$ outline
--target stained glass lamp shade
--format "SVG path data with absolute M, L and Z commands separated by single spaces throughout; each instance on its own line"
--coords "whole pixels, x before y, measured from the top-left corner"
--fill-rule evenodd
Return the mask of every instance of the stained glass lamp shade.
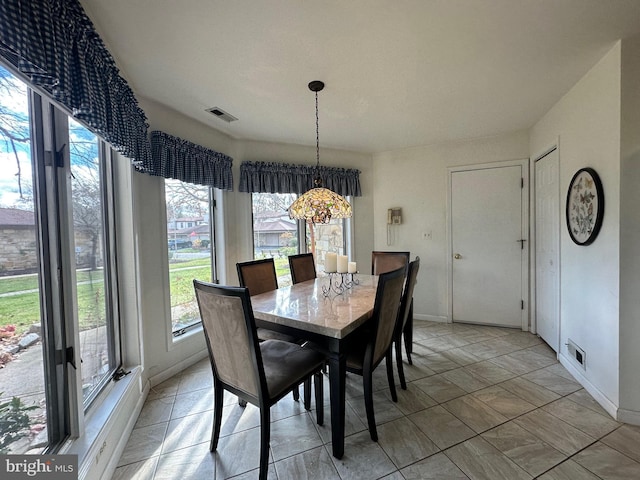
M 352 216 L 352 207 L 343 197 L 330 190 L 320 186 L 310 189 L 296 200 L 288 209 L 290 218 L 295 219 L 302 219 L 310 223 L 328 223 L 331 218 L 347 218 Z

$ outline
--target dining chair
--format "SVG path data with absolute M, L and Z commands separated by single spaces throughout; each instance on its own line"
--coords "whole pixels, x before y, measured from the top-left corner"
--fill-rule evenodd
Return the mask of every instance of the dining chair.
M 247 287 L 251 295 L 257 295 L 268 291 L 277 290 L 278 284 L 274 259 L 272 258 L 261 259 L 238 263 L 236 265 L 240 286 Z M 260 340 L 275 339 L 297 343 L 297 339 L 292 336 L 267 329 L 258 328 L 258 336 Z
M 372 251 L 372 257 L 371 271 L 372 275 L 378 275 L 389 272 L 401 267 L 406 267 L 408 265 L 410 258 L 410 252 L 406 251 Z
M 268 291 L 277 290 L 278 284 L 274 258 L 266 258 L 251 261 L 241 262 L 236 264 L 239 281 L 241 287 L 247 287 L 250 295 L 257 295 Z M 271 340 L 278 340 L 301 344 L 300 340 L 293 336 L 268 329 L 258 328 L 257 334 L 260 341 Z M 305 409 L 310 410 L 310 382 L 306 382 L 304 386 L 305 391 L 304 400 Z M 295 401 L 299 401 L 299 388 L 293 389 L 293 396 Z
M 417 276 L 420 265 L 420 257 L 416 255 L 416 259 L 408 264 L 407 274 L 404 289 L 402 296 L 396 324 L 394 332 L 394 341 L 397 367 L 400 380 L 401 388 L 407 390 L 402 359 L 402 338 L 407 322 L 412 311 L 412 303 L 414 287 L 417 282 Z M 405 345 L 408 359 L 410 359 L 409 348 Z M 405 343 L 407 339 L 405 335 Z
M 267 479 L 268 468 L 270 433 L 270 407 L 307 378 L 314 377 L 317 421 L 320 426 L 323 422 L 323 385 L 320 370 L 326 359 L 321 353 L 293 343 L 276 340 L 258 341 L 249 291 L 246 287 L 235 287 L 221 286 L 194 280 L 194 286 L 203 326 L 214 379 L 214 416 L 210 448 L 213 453 L 217 448 L 221 427 L 224 389 L 260 408 L 260 459 L 259 479 Z
M 410 260 L 410 252 L 406 251 L 372 251 L 372 260 L 371 271 L 373 275 L 379 275 L 396 269 L 402 266 L 406 268 Z M 411 352 L 412 354 L 413 328 L 413 302 L 411 302 L 408 319 L 403 330 L 405 349 L 409 365 L 412 365 Z
M 369 431 L 371 439 L 377 442 L 378 438 L 373 405 L 373 370 L 386 358 L 387 376 L 393 402 L 397 402 L 397 395 L 393 376 L 392 353 L 392 342 L 405 279 L 405 268 L 401 267 L 393 271 L 380 275 L 376 292 L 372 317 L 359 331 L 354 332 L 346 359 L 346 371 L 363 376 L 364 396 Z
M 316 278 L 316 274 L 315 263 L 313 253 L 305 253 L 288 256 L 288 260 L 293 284 L 295 284 Z M 306 409 L 309 410 L 311 390 L 307 382 L 304 386 L 304 404 Z M 323 369 L 323 372 L 326 373 L 326 365 Z
M 302 254 L 292 255 L 288 257 L 292 280 L 292 283 L 295 284 L 316 278 L 316 274 L 315 263 L 313 253 L 304 253 Z

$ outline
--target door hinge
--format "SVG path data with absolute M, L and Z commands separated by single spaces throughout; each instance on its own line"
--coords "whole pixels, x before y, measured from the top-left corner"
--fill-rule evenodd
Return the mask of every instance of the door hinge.
M 63 350 L 55 350 L 55 361 L 57 365 L 61 365 L 66 363 L 70 363 L 73 368 L 77 369 L 75 362 L 74 348 L 71 346 Z
M 525 188 L 524 187 L 524 179 L 525 178 L 521 177 L 521 189 Z
M 524 300 L 521 300 L 521 310 L 524 310 Z

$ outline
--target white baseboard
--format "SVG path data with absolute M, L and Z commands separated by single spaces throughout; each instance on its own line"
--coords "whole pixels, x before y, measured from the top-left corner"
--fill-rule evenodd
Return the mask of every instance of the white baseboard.
M 146 392 L 142 391 L 141 380 L 142 367 L 131 368 L 130 374 L 111 384 L 97 405 L 93 406 L 85 421 L 83 434 L 78 438 L 71 440 L 68 448 L 60 453 L 78 454 L 78 479 L 85 480 L 110 479 L 117 464 L 146 397 Z
M 640 412 L 631 410 L 622 409 L 618 409 L 618 416 L 617 420 L 628 424 L 636 425 L 640 426 Z
M 561 353 L 557 355 L 560 362 L 571 374 L 589 393 L 613 419 L 620 420 L 618 416 L 619 412 L 618 406 L 612 402 L 596 387 L 590 382 L 584 374 L 584 371 L 576 366 L 571 359 L 571 358 Z
M 174 376 L 203 359 L 208 357 L 208 352 L 206 348 L 183 360 L 169 368 L 149 378 L 149 383 L 152 388 Z
M 109 458 L 109 460 L 102 473 L 101 480 L 110 480 L 114 473 L 120 458 L 126 446 L 132 431 L 136 423 L 140 413 L 143 407 L 149 392 L 149 387 L 148 382 L 142 387 L 142 391 L 133 407 L 129 411 L 123 408 L 122 412 L 130 411 L 131 413 L 126 420 L 126 425 L 122 431 L 116 431 L 112 432 L 112 436 L 117 436 L 118 440 L 116 444 L 113 452 Z
M 413 320 L 422 320 L 435 322 L 446 323 L 447 321 L 447 317 L 445 316 L 428 315 L 424 314 L 414 314 L 413 318 L 415 319 Z

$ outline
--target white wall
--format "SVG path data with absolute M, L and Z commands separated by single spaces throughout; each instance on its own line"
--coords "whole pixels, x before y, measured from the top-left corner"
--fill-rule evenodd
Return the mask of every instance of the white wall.
M 640 37 L 622 41 L 621 124 L 621 169 L 620 216 L 622 220 L 620 227 L 620 338 L 620 378 L 619 419 L 640 425 L 640 376 L 638 372 L 640 365 L 640 349 L 637 344 L 640 340 L 640 322 L 637 317 L 640 310 L 640 225 L 640 215 L 638 211 L 640 200 L 640 88 Z
M 421 259 L 421 268 L 414 296 L 414 312 L 415 318 L 445 320 L 448 312 L 446 209 L 447 203 L 448 167 L 528 158 L 528 134 L 525 130 L 505 135 L 398 150 L 374 155 L 374 187 L 375 195 L 373 203 L 374 243 L 375 250 L 389 250 L 410 251 L 413 259 L 417 254 Z M 392 227 L 392 236 L 396 241 L 387 246 L 387 208 L 402 207 L 402 225 Z M 431 232 L 431 239 L 423 239 L 423 232 Z
M 620 77 L 621 48 L 619 43 L 596 65 L 531 129 L 530 150 L 532 156 L 559 142 L 561 201 L 562 214 L 560 256 L 561 293 L 560 335 L 561 359 L 566 366 L 577 365 L 569 360 L 565 344 L 569 338 L 586 351 L 586 371 L 572 370 L 574 374 L 583 374 L 582 382 L 611 413 L 619 403 L 618 367 L 619 363 L 619 278 L 620 210 L 619 206 L 620 184 Z M 586 247 L 574 244 L 567 233 L 564 217 L 567 187 L 574 173 L 582 167 L 594 167 L 602 180 L 605 199 L 604 219 L 601 231 L 595 242 Z
M 183 338 L 173 344 L 168 327 L 170 315 L 165 213 L 163 178 L 136 173 L 134 177 L 135 210 L 138 223 L 139 271 L 141 290 L 140 306 L 143 337 L 144 378 L 155 383 L 169 377 L 207 353 L 202 334 L 197 333 Z M 237 140 L 151 101 L 143 99 L 139 102 L 150 120 L 150 130 L 160 130 L 226 154 L 233 158 L 234 191 L 220 194 L 218 200 L 223 224 L 217 226 L 216 234 L 222 260 L 218 265 L 219 280 L 224 284 L 238 285 L 235 262 L 251 259 L 253 254 L 252 239 L 251 203 L 249 194 L 238 192 L 239 166 L 243 160 L 284 162 L 302 164 L 316 164 L 316 147 Z M 373 248 L 373 226 L 370 220 L 373 204 L 371 155 L 320 148 L 320 165 L 360 169 L 363 196 L 354 199 L 355 259 L 363 265 L 370 261 L 370 253 Z

